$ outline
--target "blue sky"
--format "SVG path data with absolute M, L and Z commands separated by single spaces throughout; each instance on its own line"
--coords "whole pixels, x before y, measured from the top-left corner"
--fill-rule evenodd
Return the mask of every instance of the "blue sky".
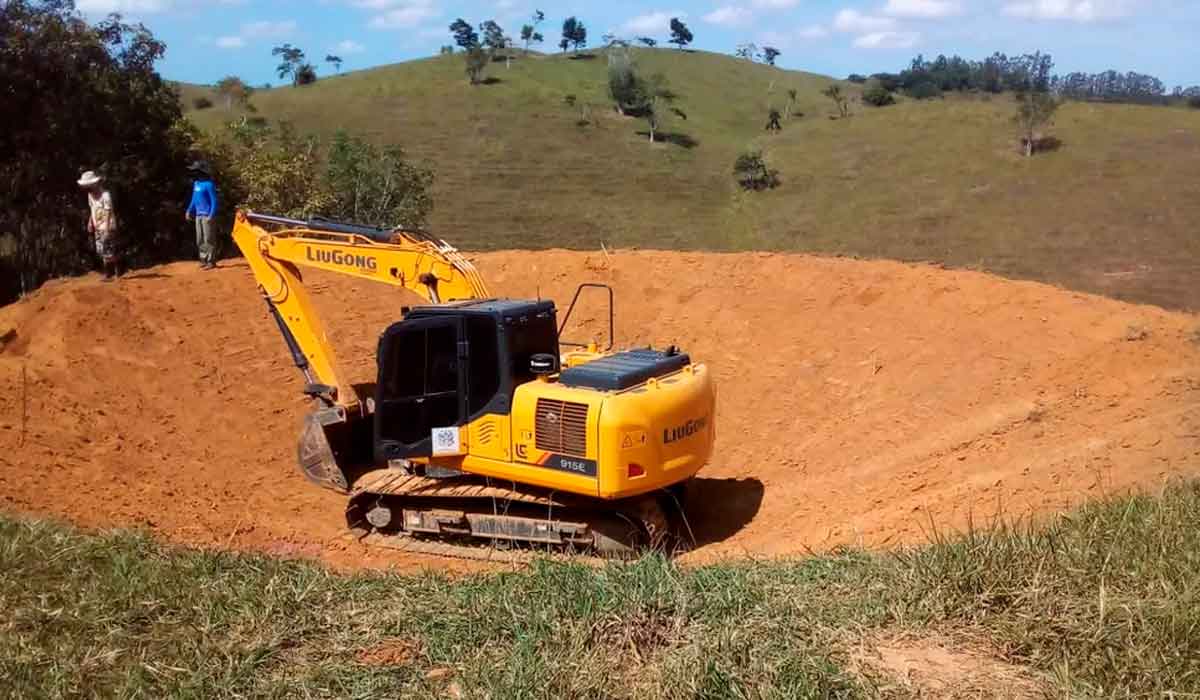
M 1168 86 L 1200 84 L 1200 3 L 1193 0 L 689 0 L 578 2 L 527 2 L 520 0 L 315 0 L 306 3 L 279 0 L 76 0 L 80 10 L 93 19 L 113 10 L 144 23 L 169 45 L 160 69 L 167 78 L 207 83 L 234 73 L 255 84 L 278 82 L 270 49 L 285 41 L 303 48 L 323 73 L 333 69 L 318 62 L 329 52 L 343 57 L 345 71 L 430 55 L 451 40 L 446 26 L 458 16 L 476 24 L 494 18 L 514 36 L 537 7 L 545 12 L 546 51 L 555 49 L 563 19 L 574 14 L 587 25 L 592 46 L 606 33 L 667 39 L 669 17 L 680 16 L 694 32 L 696 48 L 729 53 L 743 41 L 775 46 L 783 51 L 778 65 L 839 76 L 902 68 L 914 54 L 956 53 L 976 59 L 997 50 L 1012 54 L 1040 49 L 1054 54 L 1057 71 L 1135 70 L 1159 76 Z

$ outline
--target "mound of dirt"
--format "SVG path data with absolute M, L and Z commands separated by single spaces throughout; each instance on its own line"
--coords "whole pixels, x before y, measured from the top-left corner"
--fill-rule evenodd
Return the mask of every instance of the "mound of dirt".
M 996 515 L 1049 514 L 1111 490 L 1157 486 L 1171 476 L 1200 474 L 1200 350 L 1191 341 L 1195 317 L 980 274 L 896 263 L 768 254 L 714 254 L 618 251 L 610 255 L 552 251 L 487 253 L 474 258 L 495 294 L 552 297 L 565 307 L 579 281 L 608 281 L 617 291 L 617 344 L 677 344 L 714 368 L 718 382 L 717 453 L 696 484 L 688 514 L 702 546 L 688 558 L 785 555 L 849 544 L 884 546 L 921 540 L 931 526 L 955 528 Z M 52 283 L 22 302 L 0 309 L 0 328 L 12 329 L 0 357 L 0 507 L 12 512 L 62 516 L 85 526 L 145 526 L 171 541 L 320 558 L 340 566 L 475 566 L 365 549 L 343 535 L 343 497 L 308 485 L 293 463 L 298 426 L 308 407 L 299 390 L 301 382 L 243 263 L 233 261 L 214 273 L 171 264 L 107 285 L 92 277 Z M 404 293 L 338 277 L 314 277 L 312 283 L 344 367 L 356 380 L 371 380 L 377 334 L 415 300 Z M 607 326 L 601 309 L 582 305 L 565 336 L 584 337 Z

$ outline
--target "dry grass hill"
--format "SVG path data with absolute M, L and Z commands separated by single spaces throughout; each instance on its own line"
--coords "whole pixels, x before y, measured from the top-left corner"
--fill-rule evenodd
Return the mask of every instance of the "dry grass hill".
M 763 66 L 716 54 L 642 49 L 636 55 L 642 70 L 665 73 L 688 119 L 673 118 L 670 142 L 649 144 L 644 121 L 615 115 L 605 96 L 607 57 L 533 56 L 491 66 L 492 85 L 469 86 L 459 56 L 438 57 L 326 78 L 311 86 L 258 91 L 253 100 L 260 116 L 324 134 L 343 128 L 402 146 L 437 169 L 436 208 L 431 227 L 464 249 L 627 247 L 733 250 L 790 250 L 942 262 L 1177 308 L 1200 308 L 1200 247 L 1193 223 L 1200 217 L 1200 111 L 1123 105 L 1068 104 L 1059 112 L 1053 130 L 1063 148 L 1026 161 L 1016 150 L 1009 97 L 907 101 L 880 110 L 855 103 L 851 118 L 834 120 L 834 104 L 820 94 L 830 78 Z M 761 147 L 782 178 L 782 187 L 767 193 L 743 194 L 730 173 L 738 152 Z M 798 112 L 777 136 L 764 132 L 768 103 L 783 109 L 789 87 L 799 91 Z M 218 107 L 189 114 L 203 128 L 217 128 L 235 116 Z M 592 124 L 579 126 L 580 109 L 564 104 L 568 94 L 591 106 Z M 183 98 L 187 106 L 210 89 L 184 85 Z

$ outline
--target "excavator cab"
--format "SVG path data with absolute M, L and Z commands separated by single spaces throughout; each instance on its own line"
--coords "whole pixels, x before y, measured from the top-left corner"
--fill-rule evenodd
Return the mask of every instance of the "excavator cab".
M 534 356 L 558 357 L 559 345 L 555 305 L 548 301 L 486 300 L 416 308 L 407 312 L 403 320 L 389 327 L 381 336 L 377 350 L 378 376 L 375 400 L 375 462 L 383 464 L 393 460 L 450 456 L 464 452 L 462 439 L 442 438 L 449 444 L 435 445 L 435 435 L 446 435 L 445 429 L 463 427 L 486 415 L 509 416 L 516 387 L 536 379 L 532 365 Z

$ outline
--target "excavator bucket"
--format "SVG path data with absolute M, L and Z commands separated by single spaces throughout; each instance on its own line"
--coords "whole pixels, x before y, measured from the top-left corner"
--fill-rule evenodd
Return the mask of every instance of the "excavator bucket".
M 320 408 L 305 418 L 298 447 L 298 460 L 302 471 L 309 480 L 320 486 L 342 493 L 348 493 L 358 476 L 370 469 L 371 454 L 364 447 L 371 446 L 373 427 L 369 418 L 348 416 L 341 407 Z

